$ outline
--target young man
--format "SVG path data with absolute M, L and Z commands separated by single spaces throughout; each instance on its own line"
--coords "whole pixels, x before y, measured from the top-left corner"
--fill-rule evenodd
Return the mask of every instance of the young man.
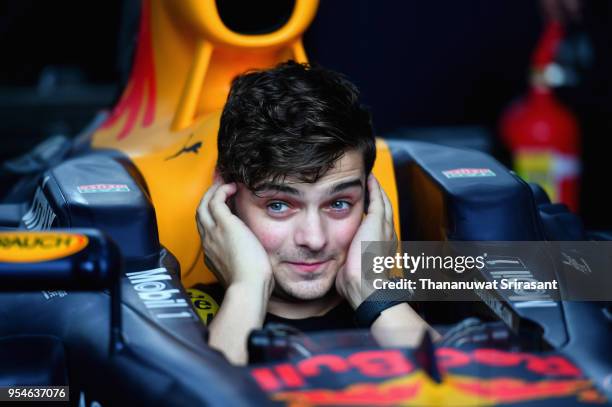
M 225 295 L 216 315 L 210 324 L 210 345 L 220 350 L 234 363 L 242 364 L 247 361 L 246 344 L 249 333 L 270 321 L 287 323 L 301 330 L 355 328 L 354 312 L 366 299 L 360 288 L 361 276 L 361 241 L 396 241 L 390 201 L 371 172 L 375 160 L 376 148 L 369 113 L 359 104 L 357 88 L 340 74 L 320 68 L 288 62 L 269 70 L 246 73 L 234 80 L 222 114 L 218 137 L 218 157 L 216 181 L 205 194 L 197 211 L 198 227 L 207 261 L 225 288 Z M 405 303 L 400 303 L 376 313 L 371 328 L 374 335 L 392 332 L 403 332 L 402 344 L 414 343 L 428 325 Z

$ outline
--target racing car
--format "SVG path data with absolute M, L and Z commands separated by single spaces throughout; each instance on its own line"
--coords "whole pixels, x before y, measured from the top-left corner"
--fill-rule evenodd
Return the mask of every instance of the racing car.
M 68 386 L 63 400 L 74 405 L 430 405 L 602 405 L 612 398 L 612 314 L 609 302 L 515 297 L 500 292 L 495 298 L 479 297 L 470 302 L 426 302 L 417 307 L 422 316 L 444 335 L 434 344 L 427 333 L 416 348 L 383 348 L 368 333 L 359 330 L 305 334 L 285 326 L 270 326 L 250 334 L 248 367 L 232 366 L 223 355 L 208 346 L 206 323 L 214 311 L 211 298 L 189 295 L 188 287 L 215 280 L 205 265 L 194 218 L 197 203 L 212 180 L 217 151 L 216 138 L 220 112 L 232 78 L 247 69 L 269 67 L 288 58 L 307 62 L 300 36 L 316 15 L 316 0 L 279 1 L 277 13 L 263 17 L 256 11 L 247 27 L 223 3 L 210 0 L 160 1 L 143 0 L 138 45 L 130 80 L 118 104 L 109 112 L 103 112 L 74 140 L 55 138 L 3 166 L 23 175 L 0 208 L 0 386 Z M 486 153 L 419 142 L 378 138 L 374 173 L 392 201 L 398 235 L 405 241 L 484 242 L 522 241 L 535 242 L 606 240 L 606 236 L 585 232 L 578 217 L 561 204 L 551 203 L 542 188 L 525 182 Z M 531 279 L 544 281 L 561 272 L 552 267 L 519 269 Z M 493 279 L 497 270 L 492 266 L 479 271 L 483 279 Z

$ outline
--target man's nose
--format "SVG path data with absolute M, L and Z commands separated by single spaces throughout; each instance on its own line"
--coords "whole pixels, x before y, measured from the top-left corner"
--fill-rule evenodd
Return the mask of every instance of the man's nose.
M 323 220 L 319 214 L 314 211 L 310 212 L 307 212 L 299 221 L 295 235 L 295 243 L 299 246 L 307 248 L 312 251 L 319 251 L 323 249 L 327 243 L 326 229 Z

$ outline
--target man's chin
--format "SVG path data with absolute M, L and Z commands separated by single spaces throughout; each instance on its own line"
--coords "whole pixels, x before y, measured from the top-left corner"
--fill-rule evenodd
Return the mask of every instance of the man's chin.
M 274 291 L 275 296 L 290 301 L 311 301 L 325 297 L 333 287 L 333 280 L 329 281 L 322 281 L 305 281 L 286 283 L 285 284 L 277 282 Z

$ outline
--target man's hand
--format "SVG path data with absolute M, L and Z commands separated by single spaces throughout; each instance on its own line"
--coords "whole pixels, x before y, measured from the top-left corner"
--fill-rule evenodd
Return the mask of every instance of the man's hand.
M 369 204 L 367 213 L 355 235 L 349 248 L 345 264 L 338 273 L 336 280 L 336 288 L 339 294 L 347 300 L 355 310 L 367 296 L 361 292 L 361 241 L 392 241 L 397 243 L 397 236 L 395 232 L 393 218 L 393 210 L 389 199 L 372 173 L 367 180 L 367 186 L 369 194 Z
M 271 267 L 266 251 L 257 238 L 243 221 L 232 213 L 225 201 L 238 191 L 235 183 L 223 184 L 217 179 L 203 197 L 196 214 L 197 224 L 207 262 L 219 281 L 223 283 L 227 288 L 223 302 L 217 314 L 209 326 L 209 342 L 210 346 L 221 351 L 233 364 L 245 364 L 248 358 L 247 351 L 247 338 L 251 330 L 261 328 L 264 320 L 268 303 L 274 284 Z
M 209 189 L 202 199 L 197 211 L 197 225 L 207 263 L 219 281 L 227 287 L 235 285 L 265 286 L 270 294 L 274 284 L 271 267 L 266 251 L 257 238 L 244 222 L 232 213 L 226 202 L 233 195 L 238 191 L 236 183 L 222 184 L 218 179 Z
M 336 289 L 351 305 L 355 310 L 367 297 L 369 293 L 361 291 L 361 241 L 390 241 L 394 243 L 393 247 L 397 247 L 398 239 L 394 229 L 393 210 L 388 197 L 374 176 L 370 175 L 367 182 L 370 199 L 367 214 L 351 243 L 344 266 L 339 272 L 336 279 Z M 401 303 L 384 310 L 374 322 L 371 328 L 372 333 L 381 346 L 390 346 L 411 347 L 416 345 L 422 336 L 424 330 L 429 330 L 436 341 L 440 335 L 434 330 L 406 303 Z

